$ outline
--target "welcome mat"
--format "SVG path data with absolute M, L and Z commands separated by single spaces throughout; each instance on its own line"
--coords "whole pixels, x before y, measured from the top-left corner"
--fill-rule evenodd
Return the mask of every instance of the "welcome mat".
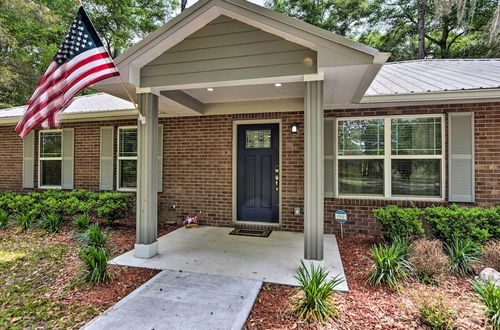
M 267 237 L 271 234 L 272 230 L 266 229 L 250 229 L 236 228 L 228 234 L 233 235 L 246 236 L 257 237 Z

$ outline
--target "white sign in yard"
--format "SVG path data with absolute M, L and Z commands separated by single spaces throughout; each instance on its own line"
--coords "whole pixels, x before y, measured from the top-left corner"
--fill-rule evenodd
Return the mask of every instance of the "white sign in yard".
M 340 224 L 341 238 L 343 238 L 343 223 L 344 225 L 347 221 L 347 213 L 343 210 L 337 210 L 335 213 L 335 220 Z

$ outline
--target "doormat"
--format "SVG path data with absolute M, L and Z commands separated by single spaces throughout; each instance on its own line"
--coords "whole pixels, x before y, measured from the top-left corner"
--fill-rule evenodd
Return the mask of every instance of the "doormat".
M 233 235 L 246 236 L 257 237 L 267 237 L 271 234 L 272 230 L 266 229 L 250 229 L 236 228 L 228 234 Z

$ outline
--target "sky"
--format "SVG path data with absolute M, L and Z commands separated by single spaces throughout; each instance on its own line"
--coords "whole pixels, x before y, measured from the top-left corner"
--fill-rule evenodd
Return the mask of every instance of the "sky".
M 247 1 L 252 2 L 262 6 L 264 5 L 264 1 L 266 0 L 249 0 Z M 195 3 L 198 0 L 188 0 L 188 4 L 187 5 L 188 7 Z

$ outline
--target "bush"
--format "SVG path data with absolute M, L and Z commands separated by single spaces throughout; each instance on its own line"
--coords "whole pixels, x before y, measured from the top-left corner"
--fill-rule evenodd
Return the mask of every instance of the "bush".
M 486 312 L 494 329 L 500 329 L 500 286 L 496 286 L 493 282 L 488 280 L 488 281 L 472 281 L 473 288 L 475 292 L 478 297 L 486 306 Z
M 109 254 L 108 250 L 104 248 L 100 247 L 95 247 L 91 246 L 81 251 L 79 255 L 85 266 L 83 277 L 82 276 L 83 280 L 88 281 L 95 283 L 103 282 L 111 278 L 111 275 L 108 268 Z
M 119 193 L 102 193 L 99 197 L 97 204 L 97 210 L 98 216 L 107 220 L 112 223 L 115 220 L 125 217 L 127 213 L 127 199 L 130 195 Z
M 17 223 L 21 230 L 22 231 L 28 230 L 32 225 L 35 219 L 34 218 L 31 214 L 25 213 L 19 213 L 18 215 L 17 213 L 16 219 Z
M 500 271 L 500 240 L 496 240 L 498 241 L 494 241 L 488 242 L 484 247 L 483 245 L 482 254 L 482 259 L 486 266 L 494 269 L 498 271 Z
M 424 231 L 421 218 L 422 212 L 416 208 L 400 208 L 395 205 L 390 205 L 385 208 L 375 209 L 372 211 L 376 220 L 378 220 L 382 225 L 382 231 L 387 232 L 388 236 L 392 239 L 399 237 L 403 238 L 412 237 L 420 237 L 424 235 Z
M 442 243 L 438 240 L 419 239 L 412 243 L 410 247 L 410 252 L 409 261 L 413 267 L 419 279 L 428 284 L 437 282 L 438 278 L 447 272 L 450 267 L 450 262 L 448 256 L 443 251 Z
M 8 226 L 9 218 L 9 214 L 6 212 L 0 209 L 0 229 L 4 229 Z
M 60 228 L 62 223 L 60 214 L 53 213 L 52 214 L 48 214 L 42 217 L 40 222 L 40 226 L 44 229 L 45 229 L 51 232 L 58 232 Z
M 304 295 L 295 301 L 295 312 L 307 321 L 310 318 L 323 322 L 329 319 L 333 319 L 337 318 L 339 313 L 333 297 L 333 291 L 338 284 L 342 283 L 345 280 L 337 276 L 327 281 L 328 273 L 324 267 L 319 266 L 315 267 L 312 263 L 308 269 L 302 261 L 295 277 L 300 284 L 303 291 Z
M 429 207 L 424 210 L 424 218 L 429 222 L 431 230 L 436 237 L 446 242 L 451 242 L 454 238 L 465 239 L 469 239 L 478 243 L 482 243 L 490 239 L 496 239 L 500 238 L 500 208 L 498 207 L 487 209 L 476 207 L 465 207 L 461 208 L 456 205 L 448 207 L 438 206 L 440 207 Z
M 96 223 L 94 224 L 89 226 L 86 231 L 82 234 L 80 239 L 85 246 L 98 247 L 105 247 L 108 238 L 107 234 L 102 231 L 99 226 L 100 225 Z
M 465 239 L 455 238 L 451 243 L 445 244 L 445 249 L 450 259 L 450 265 L 452 272 L 460 275 L 473 274 L 474 272 L 471 266 L 471 263 L 479 262 L 480 260 L 481 251 L 477 247 L 473 241 L 469 239 Z
M 79 229 L 84 230 L 88 228 L 91 222 L 91 218 L 88 213 L 82 213 L 84 214 L 79 214 L 75 216 L 74 217 L 74 221 L 76 225 Z
M 394 289 L 398 287 L 399 281 L 407 277 L 412 269 L 412 265 L 407 261 L 409 248 L 407 243 L 403 240 L 395 240 L 391 245 L 383 244 L 378 244 L 371 248 L 371 253 L 375 262 L 369 274 L 368 283 L 376 286 L 384 284 Z
M 420 313 L 420 317 L 423 323 L 433 329 L 439 330 L 443 329 L 452 329 L 455 319 L 456 315 L 456 311 L 448 306 L 441 296 L 433 301 L 425 301 L 419 309 Z

